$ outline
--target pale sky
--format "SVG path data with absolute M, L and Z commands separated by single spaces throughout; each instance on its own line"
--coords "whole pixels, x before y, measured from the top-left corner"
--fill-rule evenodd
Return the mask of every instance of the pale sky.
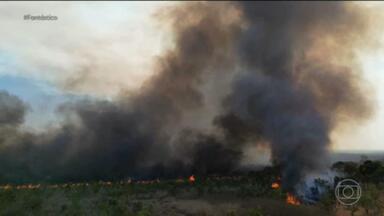
M 43 127 L 50 123 L 48 119 L 53 118 L 55 106 L 61 102 L 85 95 L 99 97 L 113 97 L 122 87 L 133 91 L 138 88 L 143 81 L 151 75 L 154 59 L 164 51 L 172 46 L 172 39 L 166 26 L 160 24 L 154 14 L 160 8 L 179 3 L 170 2 L 36 2 L 0 2 L 0 89 L 5 89 L 17 95 L 31 104 L 31 111 L 27 119 L 27 124 Z M 372 96 L 374 103 L 375 112 L 372 118 L 356 126 L 336 130 L 332 135 L 333 149 L 338 150 L 384 150 L 384 134 L 382 130 L 384 126 L 384 50 L 379 47 L 375 52 L 361 51 L 359 57 L 363 70 L 363 76 L 373 91 Z M 53 15 L 58 17 L 58 21 L 31 21 L 23 20 L 23 16 L 28 14 L 33 15 Z M 79 74 L 88 78 L 83 82 L 68 82 L 68 80 L 80 78 Z M 370 7 L 383 7 L 382 3 L 369 2 L 364 4 Z M 384 43 L 384 31 L 378 35 L 380 41 Z M 381 25 L 376 29 L 384 29 L 384 18 Z M 87 71 L 92 66 L 92 72 Z
M 361 54 L 360 60 L 363 70 L 363 75 L 367 83 L 373 91 L 372 100 L 373 100 L 374 112 L 372 117 L 358 125 L 354 125 L 351 127 L 340 130 L 336 130 L 333 134 L 334 149 L 341 150 L 366 150 L 371 151 L 380 150 L 384 150 L 384 77 L 384 50 L 378 50 L 378 52 Z M 384 41 L 384 34 L 381 40 Z

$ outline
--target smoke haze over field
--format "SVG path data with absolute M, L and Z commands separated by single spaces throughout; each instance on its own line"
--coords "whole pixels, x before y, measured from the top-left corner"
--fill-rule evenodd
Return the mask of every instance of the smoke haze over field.
M 174 177 L 190 175 L 229 174 L 239 168 L 246 148 L 250 145 L 267 145 L 271 150 L 272 162 L 282 167 L 282 178 L 285 189 L 292 190 L 310 172 L 321 170 L 327 163 L 331 132 L 339 122 L 364 119 L 370 116 L 371 110 L 359 77 L 360 70 L 354 54 L 355 49 L 362 46 L 369 36 L 366 18 L 362 10 L 352 4 L 341 2 L 236 2 L 232 3 L 187 3 L 164 9 L 158 14 L 160 22 L 171 27 L 174 46 L 157 59 L 155 72 L 136 93 L 122 93 L 114 100 L 92 99 L 63 103 L 58 111 L 66 118 L 60 128 L 52 128 L 39 135 L 19 129 L 27 106 L 14 96 L 5 92 L 0 92 L 0 131 L 7 131 L 0 134 L 0 182 L 63 181 L 77 181 L 105 179 Z M 86 82 L 78 78 L 76 82 Z M 92 72 L 92 64 L 88 70 Z

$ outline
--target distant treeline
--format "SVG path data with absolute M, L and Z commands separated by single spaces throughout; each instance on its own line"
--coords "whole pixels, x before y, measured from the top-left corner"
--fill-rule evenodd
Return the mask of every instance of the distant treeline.
M 332 170 L 333 170 L 344 173 L 346 177 L 354 179 L 360 182 L 367 183 L 379 183 L 384 182 L 384 165 L 383 161 L 381 161 L 375 160 L 377 161 L 369 160 L 362 160 L 359 162 L 354 162 L 350 161 L 344 162 L 337 162 L 332 165 Z

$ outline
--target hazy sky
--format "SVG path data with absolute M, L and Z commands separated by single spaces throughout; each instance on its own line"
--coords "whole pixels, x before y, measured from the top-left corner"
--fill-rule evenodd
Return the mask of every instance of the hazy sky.
M 150 76 L 156 56 L 160 55 L 164 50 L 172 47 L 172 38 L 166 25 L 158 21 L 162 17 L 160 8 L 179 3 L 169 2 L 68 2 L 0 2 L 0 89 L 4 89 L 18 96 L 30 104 L 30 110 L 25 127 L 38 130 L 56 122 L 54 110 L 56 106 L 65 101 L 83 97 L 113 97 L 123 88 L 130 91 L 135 91 L 145 79 Z M 363 70 L 363 77 L 372 91 L 370 96 L 374 107 L 375 112 L 372 118 L 357 126 L 349 127 L 344 127 L 335 131 L 332 136 L 334 150 L 384 150 L 384 135 L 383 131 L 384 123 L 384 53 L 380 43 L 375 51 L 357 51 Z M 24 20 L 23 16 L 28 15 L 50 15 L 59 17 L 57 21 L 38 21 Z M 377 24 L 377 29 L 384 29 L 384 21 L 376 21 L 383 16 L 372 15 Z M 381 3 L 363 3 L 371 7 L 376 8 L 383 7 Z M 384 42 L 384 31 L 378 35 L 379 41 Z

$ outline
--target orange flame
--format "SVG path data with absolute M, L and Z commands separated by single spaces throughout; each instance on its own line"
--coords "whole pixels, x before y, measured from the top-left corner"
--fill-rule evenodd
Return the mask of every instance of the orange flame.
M 293 205 L 300 205 L 300 201 L 293 195 L 289 193 L 287 193 L 286 203 Z
M 193 176 L 192 174 L 189 178 L 189 182 L 194 182 L 195 180 L 194 174 Z
M 273 184 L 272 182 L 271 188 L 274 189 L 279 189 L 280 188 L 280 184 L 278 182 L 274 182 Z

